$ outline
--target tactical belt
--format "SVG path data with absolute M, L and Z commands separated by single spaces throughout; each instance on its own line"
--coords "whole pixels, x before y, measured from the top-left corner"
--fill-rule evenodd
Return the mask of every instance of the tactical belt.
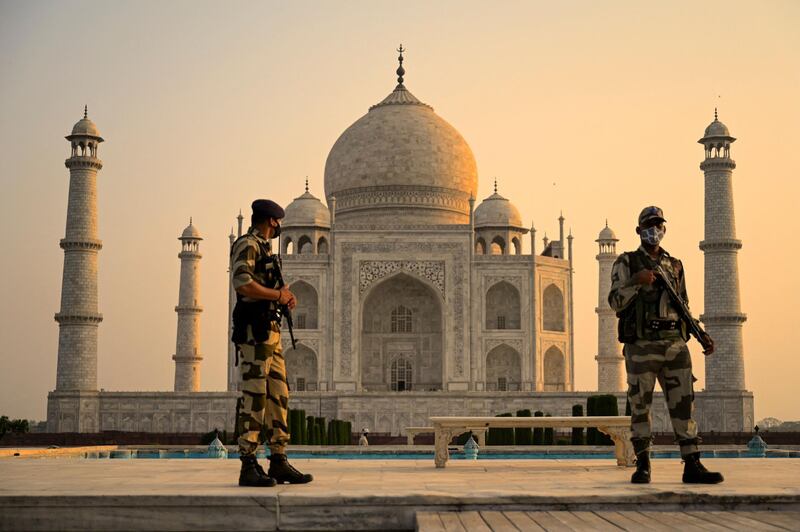
M 679 321 L 671 320 L 650 320 L 647 324 L 648 329 L 657 331 L 662 330 L 674 330 L 678 328 L 680 323 Z

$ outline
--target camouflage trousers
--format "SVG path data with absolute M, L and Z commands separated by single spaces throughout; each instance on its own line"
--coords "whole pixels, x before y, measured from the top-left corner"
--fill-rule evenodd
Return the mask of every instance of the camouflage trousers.
M 680 447 L 681 455 L 685 456 L 698 451 L 698 428 L 692 417 L 694 395 L 693 386 L 693 378 L 690 353 L 683 339 L 666 339 L 653 341 L 642 340 L 625 344 L 623 351 L 626 365 L 628 388 L 627 393 L 631 408 L 631 427 L 633 440 L 642 439 L 651 441 L 651 417 L 650 412 L 655 384 L 658 380 L 665 397 L 674 433 Z
M 258 448 L 262 428 L 266 427 L 266 439 L 272 453 L 285 454 L 285 448 L 290 438 L 287 425 L 287 417 L 289 393 L 286 376 L 286 367 L 280 340 L 280 329 L 277 323 L 273 323 L 266 342 L 256 344 L 252 339 L 252 335 L 248 332 L 251 341 L 246 344 L 236 344 L 240 354 L 241 389 L 242 393 L 238 406 L 237 429 L 240 455 L 254 454 Z

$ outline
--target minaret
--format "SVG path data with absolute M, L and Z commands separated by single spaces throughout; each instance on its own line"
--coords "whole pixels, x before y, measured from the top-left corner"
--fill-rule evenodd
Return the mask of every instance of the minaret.
M 714 121 L 706 128 L 704 137 L 697 141 L 705 146 L 705 159 L 700 166 L 705 175 L 705 236 L 699 247 L 704 253 L 704 292 L 705 296 L 704 313 L 700 317 L 707 332 L 715 342 L 715 352 L 706 359 L 706 389 L 710 391 L 729 390 L 745 390 L 742 330 L 747 315 L 741 313 L 737 254 L 743 243 L 736 238 L 732 182 L 732 170 L 737 166 L 730 156 L 730 146 L 736 139 L 731 136 L 727 127 L 719 121 L 716 109 Z
M 60 241 L 60 246 L 64 251 L 64 260 L 60 311 L 54 316 L 59 325 L 59 336 L 56 391 L 97 391 L 97 344 L 98 326 L 103 317 L 98 311 L 98 252 L 103 246 L 98 237 L 96 173 L 102 168 L 102 162 L 97 156 L 98 144 L 104 140 L 93 122 L 89 119 L 86 107 L 84 117 L 74 125 L 71 134 L 65 138 L 71 143 L 71 156 L 64 162 L 70 173 L 70 178 L 65 238 Z
M 229 275 L 228 284 L 229 299 L 226 330 L 226 339 L 228 348 L 227 381 L 227 387 L 228 391 L 238 391 L 239 373 L 236 363 L 236 351 L 235 344 L 231 341 L 232 327 L 233 327 L 232 316 L 236 300 L 235 292 L 233 288 L 232 281 L 233 274 L 229 262 L 228 271 Z M 230 249 L 232 249 L 233 245 L 237 238 L 232 227 L 229 235 Z
M 175 376 L 174 391 L 179 392 L 195 392 L 200 390 L 200 363 L 202 359 L 200 352 L 200 326 L 199 319 L 202 308 L 199 304 L 199 264 L 202 256 L 199 252 L 199 243 L 202 239 L 190 217 L 190 223 L 179 238 L 181 242 L 181 251 L 178 256 L 181 260 L 179 296 L 179 301 L 175 309 L 178 315 L 176 349 L 173 359 L 175 363 Z
M 569 271 L 568 284 L 569 290 L 568 309 L 570 346 L 569 350 L 570 362 L 570 383 L 569 392 L 574 390 L 574 327 L 574 280 L 573 251 L 573 237 L 571 227 L 567 238 L 568 242 L 568 251 Z M 563 227 L 563 214 L 561 217 Z M 563 229 L 562 234 L 563 237 Z
M 615 313 L 608 304 L 608 296 L 611 286 L 611 273 L 613 264 L 618 256 L 616 250 L 616 244 L 618 240 L 606 221 L 606 227 L 600 232 L 597 241 L 599 248 L 599 252 L 596 258 L 599 264 L 598 305 L 595 310 L 598 315 L 598 349 L 596 358 L 598 366 L 598 392 L 617 392 L 625 390 L 626 376 L 621 346 L 617 338 L 617 322 Z

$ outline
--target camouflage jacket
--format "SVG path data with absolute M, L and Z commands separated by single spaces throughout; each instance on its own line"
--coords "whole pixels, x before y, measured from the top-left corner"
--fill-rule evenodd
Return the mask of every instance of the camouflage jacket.
M 270 242 L 255 228 L 251 227 L 247 233 L 234 242 L 231 251 L 231 261 L 232 283 L 235 290 L 254 281 L 268 288 L 275 288 L 276 280 L 273 271 L 273 264 L 270 258 L 272 256 Z M 243 302 L 255 302 L 250 298 L 239 296 Z
M 650 317 L 667 320 L 679 320 L 679 316 L 672 304 L 666 290 L 660 289 L 655 285 L 643 285 L 633 284 L 630 263 L 631 252 L 620 255 L 613 265 L 611 276 L 612 283 L 608 298 L 609 305 L 617 313 L 623 311 L 636 301 L 637 297 L 642 293 L 658 290 L 662 291 L 658 304 L 658 316 Z M 688 306 L 688 297 L 686 288 L 684 268 L 681 261 L 670 256 L 668 252 L 662 248 L 659 255 L 658 262 L 671 278 L 671 282 Z M 637 251 L 647 253 L 641 245 Z

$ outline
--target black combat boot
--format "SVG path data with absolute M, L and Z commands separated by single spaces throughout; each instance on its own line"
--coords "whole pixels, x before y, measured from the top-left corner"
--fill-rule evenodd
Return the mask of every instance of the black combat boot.
M 239 480 L 239 486 L 262 487 L 272 487 L 276 485 L 276 480 L 266 475 L 261 467 L 258 463 L 255 454 L 240 456 L 242 464 Z
M 651 474 L 650 453 L 649 449 L 650 445 L 650 440 L 645 438 L 635 438 L 632 441 L 636 455 L 636 469 L 631 478 L 631 483 L 643 484 L 644 483 L 650 483 L 651 479 Z
M 274 453 L 269 457 L 270 463 L 268 474 L 270 477 L 279 483 L 300 484 L 311 482 L 313 480 L 313 476 L 309 474 L 304 474 L 300 472 L 288 463 L 287 455 L 283 454 Z
M 711 484 L 721 483 L 724 479 L 721 473 L 708 471 L 700 461 L 700 452 L 696 452 L 688 455 L 683 458 L 684 464 L 684 470 L 682 479 L 684 483 Z

